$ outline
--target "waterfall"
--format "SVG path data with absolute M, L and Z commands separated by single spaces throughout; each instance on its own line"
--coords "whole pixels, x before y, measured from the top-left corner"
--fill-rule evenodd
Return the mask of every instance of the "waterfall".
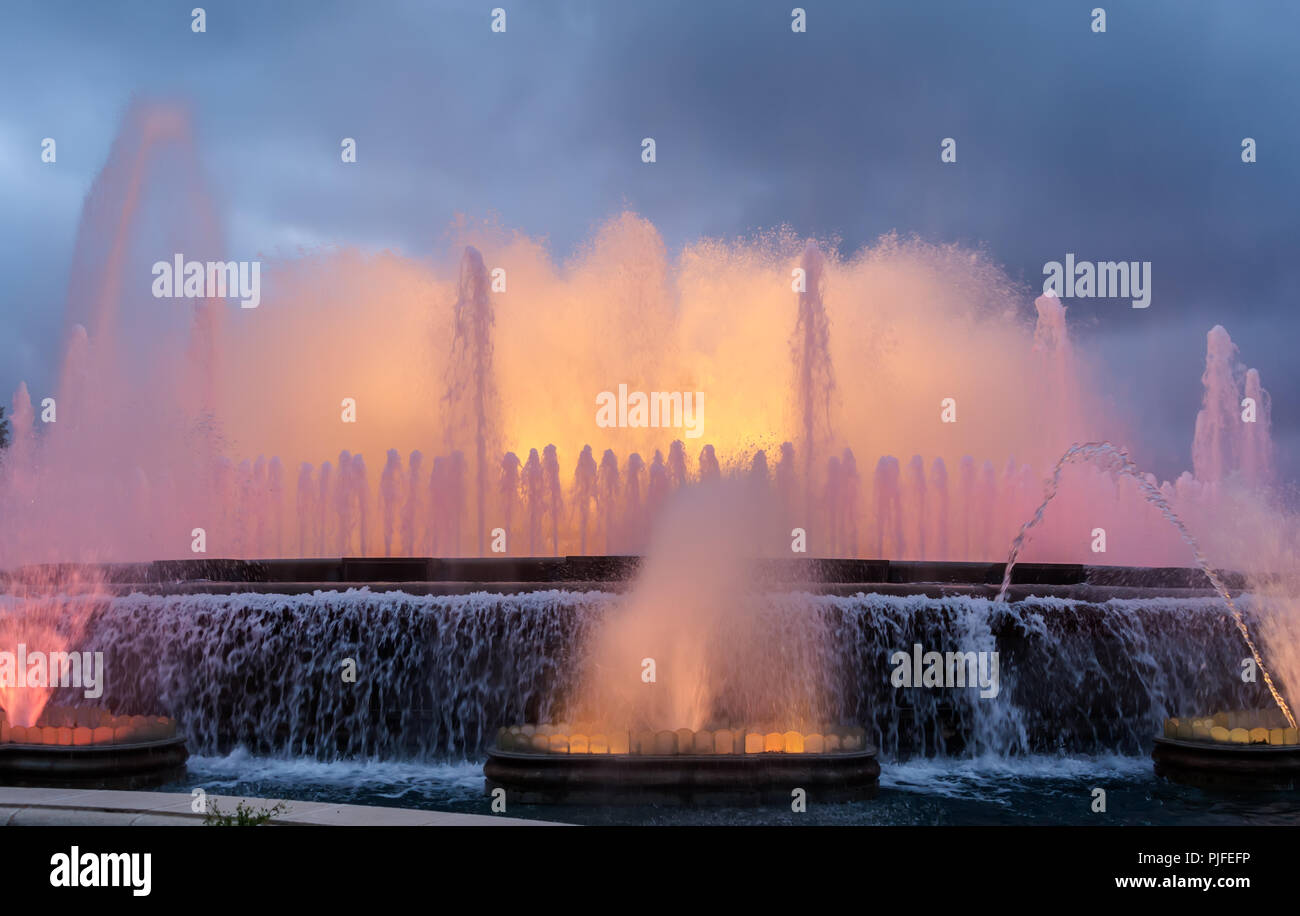
M 131 595 L 103 600 L 91 616 L 82 646 L 104 651 L 108 686 L 97 703 L 117 713 L 160 713 L 176 717 L 195 754 L 225 753 L 240 744 L 259 754 L 415 759 L 478 758 L 503 724 L 565 720 L 583 666 L 584 650 L 602 619 L 623 612 L 622 597 L 600 592 L 543 591 L 512 595 L 421 596 L 364 590 L 296 595 Z M 773 641 L 771 681 L 784 690 L 783 678 L 826 699 L 811 715 L 866 724 L 887 760 L 912 754 L 1007 755 L 1054 751 L 1143 754 L 1164 716 L 1252 706 L 1261 692 L 1232 676 L 1241 657 L 1231 619 L 1212 598 L 1114 600 L 1101 604 L 1043 597 L 1009 605 L 970 597 L 822 596 L 777 592 L 756 597 L 746 612 L 773 621 L 783 637 Z M 893 688 L 890 657 L 917 644 L 938 651 L 999 651 L 1001 690 L 991 699 L 972 689 Z M 344 662 L 355 662 L 356 683 L 344 681 Z M 55 702 L 83 703 L 76 693 Z

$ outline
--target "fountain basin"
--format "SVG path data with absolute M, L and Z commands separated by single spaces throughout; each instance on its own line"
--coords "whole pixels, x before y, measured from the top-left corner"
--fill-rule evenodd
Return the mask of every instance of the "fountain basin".
M 1152 753 L 1156 774 L 1176 782 L 1208 788 L 1241 789 L 1289 789 L 1300 787 L 1300 735 L 1296 728 L 1288 727 L 1275 711 L 1247 710 L 1197 718 L 1174 718 L 1165 720 L 1163 735 L 1156 738 Z
M 183 736 L 177 734 L 175 722 L 166 717 L 113 716 L 105 712 L 47 707 L 34 727 L 11 726 L 0 717 L 0 782 L 10 785 L 111 788 L 141 788 L 163 784 L 182 775 L 188 755 Z M 100 723 L 91 728 L 90 721 Z
M 805 790 L 808 801 L 843 801 L 874 797 L 878 784 L 880 765 L 861 728 L 842 728 L 813 733 L 735 730 L 616 733 L 610 736 L 535 730 L 524 735 L 525 726 L 501 730 L 484 766 L 486 794 L 503 787 L 509 800 L 529 804 L 788 804 L 795 789 Z

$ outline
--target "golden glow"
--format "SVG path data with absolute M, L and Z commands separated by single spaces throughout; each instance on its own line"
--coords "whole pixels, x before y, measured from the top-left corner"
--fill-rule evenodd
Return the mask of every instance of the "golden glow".
M 1173 717 L 1164 720 L 1162 732 L 1166 738 L 1255 745 L 1290 746 L 1300 744 L 1300 729 L 1279 726 L 1280 718 L 1277 710 L 1264 710 L 1222 711 L 1209 716 L 1195 718 Z
M 625 731 L 568 734 L 560 729 L 565 723 L 555 726 L 514 726 L 498 730 L 498 748 L 502 750 L 532 751 L 546 753 L 669 756 L 760 754 L 820 754 L 855 751 L 865 747 L 865 730 L 857 726 L 838 726 L 822 725 L 806 732 L 796 730 L 764 732 L 730 728 L 693 730 L 684 727 L 675 730 L 641 731 L 632 736 Z M 530 741 L 523 731 L 536 728 L 537 732 Z

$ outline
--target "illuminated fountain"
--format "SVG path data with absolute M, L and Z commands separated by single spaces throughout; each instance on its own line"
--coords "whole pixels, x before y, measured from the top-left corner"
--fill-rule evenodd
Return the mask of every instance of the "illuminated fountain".
M 156 716 L 116 716 L 101 710 L 47 706 L 33 727 L 12 726 L 0 711 L 0 780 L 9 785 L 26 785 L 110 788 L 136 788 L 163 784 L 184 774 L 187 755 L 184 739 L 172 718 Z
M 799 766 L 824 757 L 868 787 L 876 748 L 885 754 L 971 752 L 1009 755 L 1056 748 L 1144 751 L 1160 720 L 1268 702 L 1264 689 L 1233 681 L 1242 654 L 1268 674 L 1277 707 L 1300 680 L 1294 517 L 1277 506 L 1267 390 L 1220 326 L 1208 332 L 1203 408 L 1192 433 L 1192 469 L 1166 482 L 1113 462 L 1055 462 L 1075 441 L 1142 445 L 1139 427 L 1108 401 L 1090 355 L 1071 342 L 1065 304 L 1048 295 L 1033 302 L 978 253 L 889 237 L 851 255 L 784 230 L 735 242 L 697 241 L 671 258 L 653 224 L 629 212 L 610 219 L 564 264 L 525 235 L 457 222 L 446 250 L 427 258 L 331 249 L 266 262 L 263 305 L 245 312 L 222 300 L 151 298 L 149 263 L 177 249 L 227 257 L 183 111 L 135 106 L 87 200 L 74 257 L 62 367 L 51 390 L 15 394 L 12 447 L 0 453 L 0 564 L 9 594 L 31 564 L 168 561 L 117 576 L 83 615 L 75 598 L 57 597 L 46 615 L 69 647 L 96 642 L 129 660 L 102 708 L 167 711 L 203 753 L 244 745 L 263 753 L 479 757 L 486 753 L 605 764 L 675 757 L 680 769 Z M 915 696 L 903 707 L 876 675 L 895 642 L 926 638 L 1002 647 L 1020 654 L 1025 671 L 991 704 Z M 705 392 L 702 428 L 596 425 L 596 396 L 624 384 L 635 391 Z M 323 640 L 378 668 L 358 699 L 303 695 L 291 677 L 312 668 Z M 844 579 L 841 593 L 780 571 L 791 558 L 874 558 L 880 578 Z M 1182 566 L 1194 559 L 1211 578 L 1179 578 L 1175 596 L 1124 593 L 1123 572 L 1091 565 Z M 580 570 L 549 593 L 478 594 L 486 555 L 545 584 L 553 569 Z M 267 633 L 296 670 L 241 672 L 227 658 Z M 49 697 L 4 699 L 16 728 L 89 728 L 39 718 Z M 1081 592 L 1034 601 L 1033 564 L 1054 564 Z M 628 583 L 589 572 L 623 554 L 646 558 Z M 284 596 L 246 594 L 295 566 L 287 558 L 307 558 Z M 403 593 L 333 591 L 347 584 L 409 582 Z M 378 633 L 403 651 L 378 659 L 360 634 Z M 1110 533 L 1104 556 L 1091 545 L 1096 528 Z M 1098 725 L 1099 711 L 1117 708 L 1123 721 Z M 1133 570 L 1136 586 L 1170 571 Z M 45 422 L 46 398 L 57 400 L 58 422 Z M 1241 422 L 1242 398 L 1256 405 L 1253 422 Z M 1037 514 L 1049 476 L 1055 499 Z M 1219 567 L 1244 574 L 1216 583 Z
M 129 787 L 159 784 L 183 772 L 187 751 L 173 719 L 161 716 L 115 715 L 95 705 L 61 706 L 50 703 L 58 695 L 98 696 L 105 686 L 104 652 L 89 652 L 86 627 L 107 595 L 102 579 L 86 568 L 38 569 L 9 579 L 0 601 L 0 779 L 10 784 Z
M 748 478 L 778 495 L 783 519 L 806 529 L 809 555 L 1000 562 L 1057 457 L 1074 441 L 1135 442 L 1134 425 L 1104 397 L 1092 362 L 1070 339 L 1064 304 L 1044 295 L 1030 308 L 994 265 L 969 252 L 888 238 L 851 256 L 784 231 L 730 244 L 702 240 L 671 261 L 653 225 L 629 212 L 608 221 L 568 264 L 557 265 L 538 240 L 458 222 L 446 253 L 430 261 L 333 249 L 263 264 L 268 293 L 261 307 L 241 311 L 222 299 L 153 299 L 150 268 L 162 247 L 225 256 L 219 222 L 204 190 L 185 112 L 145 103 L 133 108 L 86 202 L 73 262 L 61 372 L 48 390 L 14 394 L 13 439 L 0 471 L 0 569 L 30 563 L 193 558 L 196 527 L 209 557 L 486 556 L 490 531 L 504 529 L 506 556 L 641 553 L 667 495 L 721 477 Z M 1192 472 L 1158 485 L 1194 529 L 1216 537 L 1233 487 L 1265 488 L 1275 480 L 1266 391 L 1258 370 L 1242 368 L 1226 330 L 1215 327 L 1208 342 L 1206 405 L 1196 425 Z M 1152 508 L 1102 469 L 1074 467 L 1026 557 L 1039 562 L 1092 562 L 1084 524 L 1130 535 L 1113 538 L 1106 560 L 1134 566 L 1185 563 L 1183 545 Z M 596 426 L 596 396 L 621 384 L 649 392 L 705 392 L 702 427 Z M 1228 537 L 1206 546 L 1221 563 L 1242 567 L 1251 555 Z M 384 322 L 359 321 L 357 301 L 383 302 Z M 1237 421 L 1242 394 L 1258 403 L 1257 423 Z M 344 398 L 356 403 L 357 423 L 339 419 Z M 954 423 L 941 422 L 941 406 L 951 397 Z M 58 422 L 46 422 L 49 399 L 57 403 Z
M 762 595 L 775 584 L 762 562 L 776 552 L 765 533 L 780 513 L 779 501 L 752 480 L 715 482 L 665 504 L 642 563 L 619 610 L 601 622 L 575 659 L 577 685 L 569 704 L 575 724 L 523 724 L 501 729 L 485 766 L 487 791 L 503 786 L 514 799 L 549 801 L 703 802 L 717 800 L 788 798 L 797 787 L 821 799 L 867 796 L 875 789 L 879 766 L 862 725 L 831 721 L 838 708 L 833 682 L 844 674 L 832 655 L 833 633 L 816 614 L 767 609 Z
M 746 728 L 643 732 L 583 733 L 563 724 L 514 726 L 501 730 L 485 765 L 485 792 L 504 788 L 511 800 L 523 803 L 735 804 L 740 801 L 789 802 L 796 789 L 819 802 L 869 798 L 875 794 L 880 767 L 861 727 L 818 725 L 812 733 L 752 731 Z

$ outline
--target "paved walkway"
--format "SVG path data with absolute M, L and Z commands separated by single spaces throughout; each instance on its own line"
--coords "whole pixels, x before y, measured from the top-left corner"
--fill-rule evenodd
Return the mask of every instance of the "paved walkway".
M 45 825 L 87 826 L 158 825 L 191 826 L 202 825 L 204 816 L 190 810 L 195 798 L 188 794 L 159 792 L 0 787 L 0 826 Z M 315 826 L 442 826 L 551 825 L 547 822 L 499 816 L 442 812 L 414 809 L 350 805 L 284 800 L 289 809 L 274 819 L 273 824 Z M 209 807 L 215 800 L 222 813 L 233 813 L 241 801 L 256 809 L 267 809 L 282 800 L 214 795 L 208 794 Z

